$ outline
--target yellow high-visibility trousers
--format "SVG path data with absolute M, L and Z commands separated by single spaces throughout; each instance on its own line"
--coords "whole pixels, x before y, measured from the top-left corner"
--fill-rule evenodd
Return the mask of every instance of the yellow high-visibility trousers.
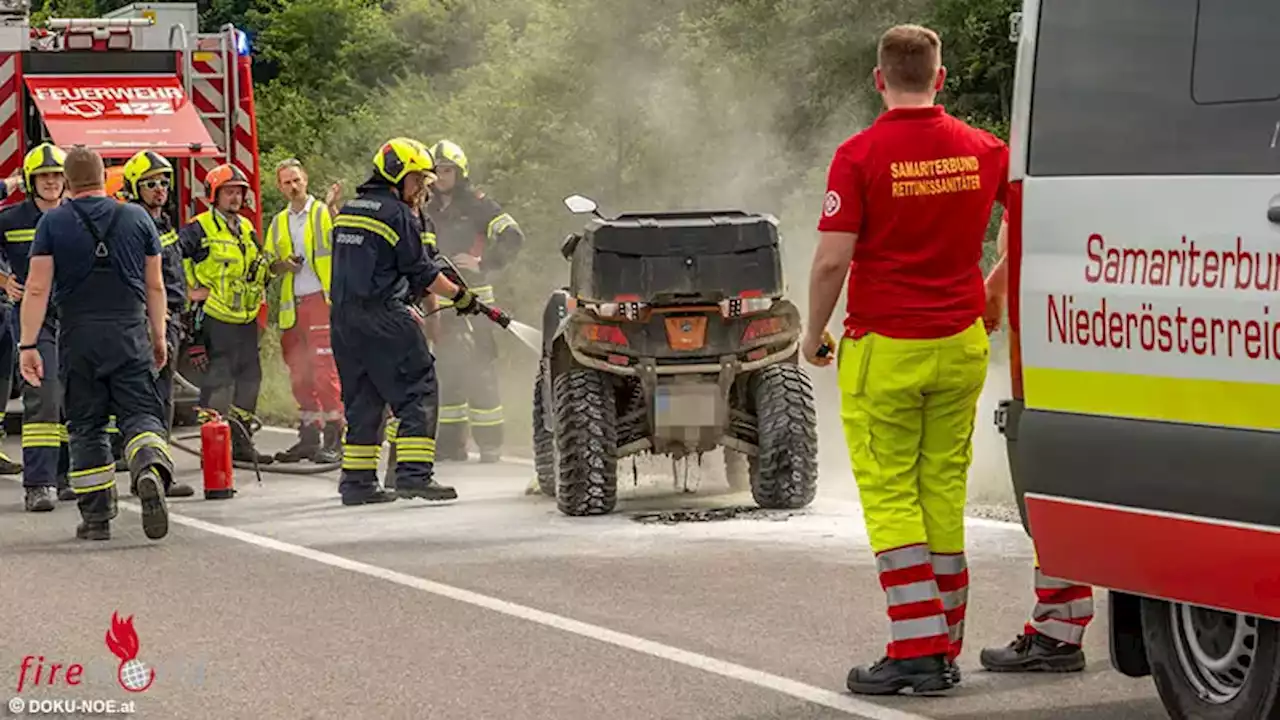
M 838 364 L 843 424 L 870 542 L 876 557 L 881 583 L 887 594 L 892 639 L 886 651 L 890 657 L 903 658 L 940 654 L 953 658 L 961 652 L 968 590 L 968 572 L 964 554 L 964 507 L 978 400 L 985 382 L 990 351 L 987 334 L 980 319 L 969 328 L 948 338 L 922 340 L 890 338 L 872 333 L 857 339 L 844 338 L 839 346 Z

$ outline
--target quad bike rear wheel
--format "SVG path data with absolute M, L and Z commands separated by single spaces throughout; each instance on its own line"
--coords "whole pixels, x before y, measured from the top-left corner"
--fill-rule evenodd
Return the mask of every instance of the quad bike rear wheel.
M 555 418 L 549 416 L 545 400 L 546 369 L 544 364 L 540 364 L 535 382 L 533 394 L 532 412 L 534 453 L 536 481 L 542 495 L 553 498 L 557 495 L 556 460 L 557 451 L 554 430 Z
M 555 378 L 555 406 L 558 473 L 555 495 L 559 511 L 568 516 L 602 515 L 612 512 L 616 505 L 617 485 L 617 414 L 615 393 L 608 376 L 596 370 L 584 368 L 573 368 Z
M 816 495 L 817 473 L 817 440 L 816 417 L 811 380 L 799 365 L 780 364 L 760 369 L 751 377 L 751 390 L 757 417 L 759 453 L 751 461 L 751 488 L 753 497 L 759 506 L 768 509 L 797 509 L 809 505 Z

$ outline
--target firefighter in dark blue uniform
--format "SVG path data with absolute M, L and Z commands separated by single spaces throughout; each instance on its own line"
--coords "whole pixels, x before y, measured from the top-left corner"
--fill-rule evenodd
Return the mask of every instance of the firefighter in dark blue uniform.
M 430 153 L 419 141 L 398 137 L 383 144 L 373 156 L 373 173 L 335 218 L 331 324 L 333 350 L 340 377 L 347 424 L 343 447 L 343 469 L 339 488 L 344 505 L 389 502 L 397 497 L 447 501 L 458 497 L 453 488 L 438 484 L 433 477 L 438 390 L 433 360 L 420 326 L 409 306 L 427 292 L 450 298 L 459 315 L 478 312 L 475 294 L 450 282 L 427 257 L 423 245 L 424 228 L 410 209 L 425 193 L 433 165 Z M 396 454 L 396 488 L 394 494 L 379 487 L 377 473 L 380 428 L 387 405 L 398 422 L 394 445 Z
M 58 323 L 56 311 L 46 313 L 38 341 L 39 349 L 48 377 L 38 388 L 25 382 L 22 390 L 23 406 L 22 435 L 25 506 L 28 511 L 48 511 L 54 508 L 54 498 L 71 499 L 75 497 L 68 486 L 67 432 L 62 411 L 63 394 L 58 373 Z M 34 148 L 24 157 L 23 170 L 28 196 L 23 202 L 0 212 L 0 249 L 11 270 L 5 281 L 5 290 L 16 305 L 11 317 L 13 332 L 16 340 L 23 288 L 27 281 L 29 254 L 37 225 L 43 214 L 60 205 L 65 186 L 63 175 L 64 151 L 46 142 Z
M 525 237 L 515 220 L 493 199 L 471 186 L 468 159 L 460 146 L 448 140 L 441 140 L 431 149 L 438 179 L 433 185 L 432 197 L 425 210 L 434 228 L 440 253 L 454 262 L 468 286 L 482 302 L 493 303 L 494 295 L 491 273 L 501 270 L 517 256 Z M 499 388 L 496 329 L 487 322 L 473 322 L 466 318 L 448 318 L 441 321 L 441 337 L 436 350 L 444 382 L 440 406 L 439 457 L 443 460 L 467 461 L 467 430 L 479 449 L 481 462 L 497 462 L 501 459 L 504 431 L 504 415 Z
M 10 397 L 16 371 L 17 342 L 16 323 L 12 318 L 15 314 L 12 302 L 3 290 L 3 278 L 7 278 L 11 271 L 0 253 L 0 402 L 6 403 Z M 4 450 L 0 447 L 0 475 L 19 475 L 22 471 L 22 465 L 12 460 Z M 21 187 L 21 170 L 0 183 L 0 202 L 4 201 L 15 190 Z M 4 428 L 5 412 L 4 407 L 0 405 L 0 441 L 7 435 Z
M 162 402 L 167 439 L 172 430 L 174 414 L 174 381 L 181 342 L 182 325 L 181 316 L 187 304 L 186 278 L 177 232 L 165 211 L 173 175 L 172 165 L 166 159 L 152 151 L 145 150 L 137 153 L 126 162 L 123 168 L 124 191 L 131 201 L 140 205 L 153 218 L 160 240 L 167 310 L 166 339 L 168 361 L 158 374 L 157 387 Z M 116 430 L 113 440 L 113 453 L 117 462 L 117 471 L 128 470 L 128 461 L 123 452 L 123 436 Z M 191 486 L 175 481 L 168 485 L 166 494 L 170 497 L 188 497 L 195 493 Z
M 168 361 L 165 340 L 166 312 L 158 233 L 150 216 L 134 204 L 122 204 L 105 195 L 103 159 L 95 152 L 78 146 L 66 156 L 66 177 L 72 198 L 40 219 L 31 249 L 30 271 L 21 315 L 20 364 L 25 381 L 38 388 L 55 379 L 36 347 L 52 295 L 60 317 L 60 366 L 66 389 L 67 415 L 72 451 L 71 481 L 83 520 L 76 533 L 80 539 L 103 540 L 110 538 L 110 522 L 117 514 L 114 463 L 106 430 L 110 413 L 118 417 L 134 487 L 141 502 L 143 531 L 151 540 L 166 536 L 169 527 L 164 488 L 174 477 L 154 374 Z

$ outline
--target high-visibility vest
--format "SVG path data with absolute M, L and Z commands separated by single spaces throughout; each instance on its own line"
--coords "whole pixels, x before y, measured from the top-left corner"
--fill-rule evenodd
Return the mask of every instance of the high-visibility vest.
M 268 228 L 264 250 L 267 255 L 275 259 L 284 259 L 294 254 L 302 254 L 320 280 L 325 300 L 329 302 L 331 282 L 332 254 L 332 220 L 325 204 L 318 200 L 312 200 L 302 240 L 303 252 L 296 253 L 296 239 L 291 236 L 288 219 L 289 213 L 288 208 L 277 214 Z M 297 312 L 293 273 L 284 273 L 281 287 L 278 324 L 282 330 L 289 329 L 295 325 Z
M 194 218 L 204 230 L 203 246 L 210 252 L 205 259 L 194 264 L 194 279 L 198 285 L 209 289 L 210 293 L 204 304 L 205 313 L 212 318 L 231 324 L 247 324 L 256 320 L 261 306 L 265 300 L 265 285 L 269 269 L 269 258 L 263 254 L 256 243 L 251 221 L 236 215 L 239 226 L 238 233 L 233 233 L 229 226 L 211 209 Z

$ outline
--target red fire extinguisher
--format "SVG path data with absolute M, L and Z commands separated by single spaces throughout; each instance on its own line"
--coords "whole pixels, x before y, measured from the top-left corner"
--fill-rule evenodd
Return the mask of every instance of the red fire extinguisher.
M 201 427 L 201 460 L 205 499 L 230 499 L 235 495 L 230 427 L 227 421 L 215 412 L 208 410 L 209 418 Z

